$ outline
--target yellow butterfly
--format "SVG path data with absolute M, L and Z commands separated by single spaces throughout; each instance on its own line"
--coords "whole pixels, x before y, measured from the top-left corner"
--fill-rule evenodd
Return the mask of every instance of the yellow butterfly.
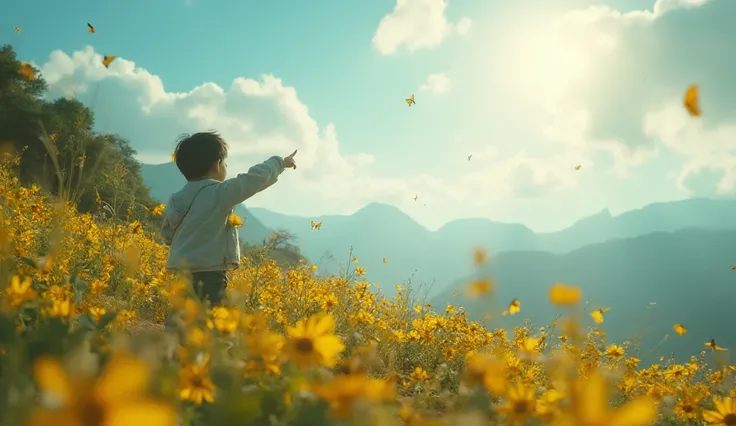
M 687 110 L 691 116 L 700 117 L 702 112 L 699 105 L 699 90 L 697 85 L 691 85 L 686 91 L 684 97 L 684 105 Z
M 20 34 L 21 32 L 21 27 L 19 26 L 14 26 L 14 30 L 18 33 Z
M 518 299 L 514 299 L 509 305 L 508 309 L 503 312 L 502 314 L 503 316 L 510 315 L 514 315 L 520 312 L 520 302 Z
M 408 105 L 410 107 L 415 104 L 414 94 L 412 94 L 410 98 L 405 99 L 405 101 Z
M 111 63 L 116 59 L 116 56 L 110 55 L 112 56 L 104 56 L 102 63 L 107 69 Z
M 599 324 L 603 322 L 604 318 L 603 314 L 604 314 L 609 311 L 610 311 L 611 308 L 601 308 L 596 310 L 595 310 L 590 313 L 591 318 L 597 323 Z
M 682 324 L 676 324 L 673 326 L 673 330 L 679 335 L 684 335 L 687 331 L 686 327 Z
M 386 264 L 388 263 L 388 259 L 384 257 L 383 259 L 382 257 L 382 261 L 385 265 Z
M 20 71 L 22 76 L 29 80 L 35 80 L 36 76 L 36 72 L 31 65 L 26 62 L 21 62 Z
M 573 168 L 577 171 L 579 171 L 581 169 L 581 165 L 577 165 Z
M 728 350 L 717 345 L 715 339 L 711 339 L 710 342 L 705 343 L 705 346 L 710 348 L 714 351 L 723 351 Z
M 321 221 L 317 223 L 318 222 L 311 221 L 311 229 L 314 230 L 320 230 L 322 225 L 322 223 Z
M 87 23 L 88 28 L 88 32 L 90 33 L 94 33 L 96 32 L 94 26 L 93 26 L 89 23 Z

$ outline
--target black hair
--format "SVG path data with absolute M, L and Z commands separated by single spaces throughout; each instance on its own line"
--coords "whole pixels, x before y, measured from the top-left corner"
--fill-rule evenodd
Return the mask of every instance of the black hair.
M 175 163 L 180 171 L 188 181 L 204 178 L 209 172 L 215 162 L 224 161 L 227 156 L 228 146 L 224 140 L 216 131 L 212 131 L 196 133 L 192 135 L 186 134 L 181 135 L 178 139 L 174 154 Z

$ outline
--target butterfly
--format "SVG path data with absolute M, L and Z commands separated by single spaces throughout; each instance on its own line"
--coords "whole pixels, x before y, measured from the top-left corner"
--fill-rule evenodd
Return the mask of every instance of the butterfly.
M 31 80 L 35 80 L 36 76 L 36 72 L 31 65 L 26 62 L 21 62 L 20 71 L 21 75 L 25 77 L 26 79 Z
M 405 101 L 408 105 L 410 107 L 415 104 L 414 95 L 413 93 L 410 98 L 405 99 Z
M 604 314 L 609 311 L 610 311 L 610 308 L 600 308 L 596 310 L 595 310 L 590 313 L 591 318 L 597 323 L 599 324 L 603 322 L 604 318 L 603 314 Z
M 319 230 L 321 229 L 322 223 L 321 221 L 317 223 L 318 222 L 311 221 L 311 229 L 315 230 Z
M 581 169 L 581 165 L 577 165 L 573 168 L 577 171 L 579 171 Z
M 470 154 L 467 158 L 469 162 L 471 160 L 472 156 L 472 154 Z
M 726 349 L 721 347 L 717 345 L 715 339 L 711 339 L 710 342 L 705 343 L 705 346 L 710 348 L 714 351 L 725 351 Z
M 702 112 L 699 106 L 699 90 L 697 85 L 691 85 L 686 91 L 684 97 L 684 105 L 687 110 L 691 116 L 700 117 Z
M 88 28 L 88 32 L 90 33 L 94 33 L 96 32 L 94 26 L 93 26 L 89 23 L 87 23 Z
M 520 312 L 520 301 L 517 299 L 513 299 L 511 303 L 509 305 L 508 309 L 503 312 L 502 316 L 510 315 L 514 315 Z
M 736 265 L 732 265 L 731 268 L 732 270 L 736 271 Z
M 676 324 L 673 326 L 673 330 L 679 335 L 684 335 L 687 331 L 686 327 L 682 324 Z
M 14 30 L 18 33 L 20 34 L 21 32 L 21 27 L 19 26 L 14 26 Z
M 386 264 L 388 263 L 388 259 L 384 257 L 383 259 L 382 257 L 382 261 L 385 265 Z
M 110 55 L 112 56 L 104 56 L 102 63 L 107 69 L 111 63 L 116 59 L 116 56 Z
M 415 201 L 417 201 L 418 197 L 418 195 L 415 195 L 414 200 Z

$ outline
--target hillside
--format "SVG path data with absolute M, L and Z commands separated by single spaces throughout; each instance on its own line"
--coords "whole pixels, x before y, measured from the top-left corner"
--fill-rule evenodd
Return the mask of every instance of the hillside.
M 186 181 L 173 162 L 155 165 L 145 164 L 141 165 L 141 175 L 146 186 L 150 189 L 150 193 L 153 198 L 165 204 L 171 195 L 182 188 Z M 244 225 L 240 230 L 240 238 L 242 242 L 253 244 L 259 244 L 273 232 L 261 223 L 258 219 L 249 212 L 244 205 L 240 205 L 235 208 L 235 212 L 244 220 Z
M 670 232 L 691 228 L 736 230 L 736 200 L 691 199 L 682 201 L 654 204 L 613 217 L 608 210 L 580 220 L 567 229 L 550 233 L 536 233 L 523 225 L 496 222 L 486 219 L 461 219 L 449 222 L 437 231 L 429 231 L 396 207 L 378 203 L 372 203 L 350 215 L 333 215 L 317 217 L 299 217 L 276 213 L 262 208 L 238 209 L 238 214 L 247 218 L 242 234 L 244 241 L 257 242 L 270 233 L 269 229 L 286 229 L 296 236 L 303 255 L 318 264 L 322 273 L 337 273 L 349 263 L 348 255 L 351 245 L 363 268 L 367 268 L 369 280 L 380 283 L 387 294 L 392 294 L 394 285 L 412 277 L 414 282 L 432 285 L 432 294 L 436 294 L 455 280 L 472 272 L 470 257 L 473 247 L 484 246 L 494 255 L 510 251 L 540 251 L 562 254 L 590 245 L 621 238 L 629 238 L 657 232 Z M 173 163 L 158 165 L 143 165 L 142 174 L 154 197 L 164 200 L 184 182 Z M 310 227 L 311 220 L 324 222 L 320 231 L 313 231 Z M 381 261 L 384 257 L 388 259 L 387 265 Z
M 715 338 L 724 348 L 736 347 L 736 337 L 733 333 L 733 321 L 728 315 L 736 298 L 736 272 L 729 267 L 736 262 L 736 231 L 713 231 L 692 229 L 668 233 L 660 233 L 592 245 L 563 255 L 538 252 L 513 252 L 497 254 L 482 272 L 490 272 L 496 284 L 495 302 L 488 299 L 468 300 L 463 296 L 465 287 L 472 277 L 456 282 L 432 300 L 439 310 L 448 303 L 463 305 L 473 318 L 480 318 L 486 313 L 495 309 L 496 319 L 489 325 L 504 327 L 521 324 L 522 318 L 533 321 L 539 326 L 549 322 L 557 311 L 548 303 L 548 288 L 557 281 L 580 286 L 592 309 L 603 307 L 613 308 L 605 316 L 604 327 L 610 338 L 616 340 L 638 337 L 649 347 L 657 346 L 655 353 L 663 354 L 675 353 L 681 360 L 703 348 L 703 342 Z M 498 313 L 514 298 L 521 300 L 521 313 L 517 316 L 499 317 Z M 678 336 L 671 331 L 674 323 L 684 323 L 690 331 L 684 336 Z M 586 315 L 587 324 L 593 321 Z

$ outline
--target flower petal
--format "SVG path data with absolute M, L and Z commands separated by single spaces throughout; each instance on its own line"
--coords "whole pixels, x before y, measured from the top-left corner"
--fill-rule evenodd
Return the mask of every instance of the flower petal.
M 142 361 L 123 354 L 116 355 L 110 360 L 97 384 L 96 391 L 97 397 L 106 405 L 119 403 L 123 401 L 137 398 L 146 391 L 149 384 L 150 376 L 150 371 L 147 365 Z
M 34 376 L 39 388 L 59 399 L 61 403 L 65 404 L 70 403 L 73 397 L 73 391 L 71 382 L 61 362 L 53 358 L 45 357 L 41 357 L 34 363 Z

